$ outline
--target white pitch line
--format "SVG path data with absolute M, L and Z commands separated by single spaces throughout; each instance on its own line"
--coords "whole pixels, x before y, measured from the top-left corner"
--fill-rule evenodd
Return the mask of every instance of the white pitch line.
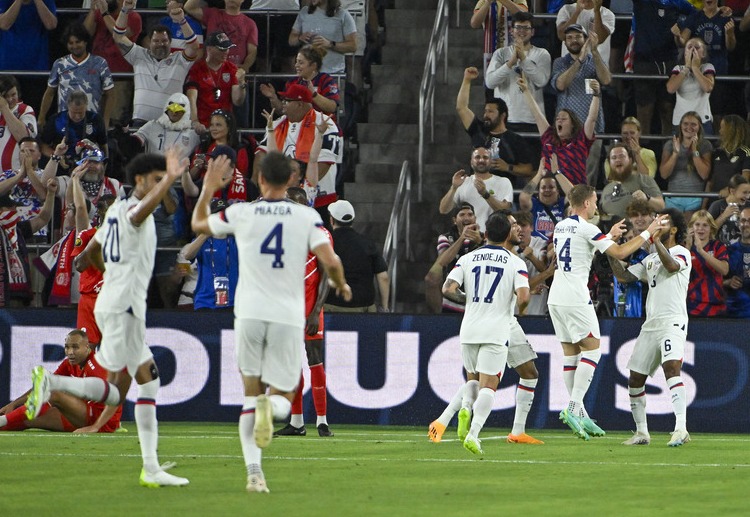
M 613 461 L 567 461 L 490 459 L 482 458 L 482 463 L 503 464 L 548 465 L 621 466 L 644 467 L 690 467 L 713 468 L 750 468 L 750 464 L 736 463 L 675 463 L 657 462 L 653 463 Z M 332 457 L 303 457 L 268 455 L 264 459 L 307 462 L 314 461 L 321 461 L 338 462 L 342 461 L 353 462 L 364 462 L 368 461 L 387 462 L 400 461 L 394 458 L 382 458 Z M 81 457 L 82 453 L 9 452 L 0 452 L 0 457 Z M 210 454 L 171 454 L 163 456 L 172 459 L 186 458 L 191 459 L 199 458 L 214 459 L 241 459 L 242 455 Z M 411 458 L 403 461 L 426 463 L 477 463 L 478 459 L 474 458 L 460 459 L 423 458 L 419 459 Z M 95 454 L 87 453 L 82 456 L 91 457 L 105 457 L 140 458 L 140 454 Z

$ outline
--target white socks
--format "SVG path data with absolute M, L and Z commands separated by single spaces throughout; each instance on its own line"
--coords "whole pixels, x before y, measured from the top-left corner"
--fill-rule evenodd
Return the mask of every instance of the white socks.
M 675 430 L 686 430 L 686 390 L 680 376 L 675 376 L 666 380 L 667 384 L 670 388 L 671 400 L 676 419 L 675 424 Z
M 304 426 L 304 418 L 303 414 L 292 414 L 290 420 L 290 425 L 291 425 L 296 428 L 300 428 Z
M 469 433 L 471 435 L 475 438 L 477 438 L 492 409 L 495 394 L 495 390 L 488 388 L 481 388 L 473 405 L 473 414 L 471 426 Z
M 474 403 L 477 398 L 479 390 L 479 380 L 468 380 L 465 384 L 463 388 L 462 404 L 462 408 L 471 409 Z
M 574 380 L 570 401 L 574 411 L 581 411 L 583 407 L 583 399 L 591 384 L 596 368 L 601 357 L 601 351 L 598 347 L 597 349 L 588 351 L 583 351 L 577 367 L 575 371 Z
M 137 386 L 138 398 L 134 410 L 135 419 L 137 427 L 143 462 L 144 469 L 149 473 L 155 473 L 161 470 L 158 461 L 157 451 L 158 439 L 158 422 L 156 416 L 156 398 L 160 385 L 158 378 L 147 383 L 141 384 Z
M 636 432 L 648 435 L 647 417 L 646 414 L 646 399 L 645 386 L 638 388 L 629 388 L 630 404 L 632 414 L 636 427 Z
M 535 393 L 535 389 L 539 379 L 526 379 L 520 378 L 516 393 L 516 406 L 513 427 L 511 433 L 516 436 L 525 433 L 525 427 L 528 415 L 533 403 Z
M 257 447 L 254 437 L 255 412 L 257 396 L 246 396 L 244 402 L 241 414 L 239 420 L 239 433 L 244 461 L 249 474 L 255 474 L 260 470 L 261 460 L 261 449 Z
M 462 407 L 462 403 L 463 395 L 465 384 L 459 388 L 453 396 L 450 402 L 437 420 L 438 422 L 447 427 L 454 416 Z
M 268 396 L 270 402 L 272 407 L 272 412 L 274 420 L 282 420 L 290 415 L 292 403 L 285 397 L 279 394 L 273 394 Z

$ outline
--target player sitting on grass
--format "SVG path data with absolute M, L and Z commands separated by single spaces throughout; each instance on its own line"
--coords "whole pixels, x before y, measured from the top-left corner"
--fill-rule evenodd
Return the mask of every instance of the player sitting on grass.
M 621 282 L 648 281 L 649 288 L 646 300 L 646 318 L 627 366 L 630 371 L 628 384 L 632 414 L 636 424 L 636 433 L 622 444 L 629 445 L 649 445 L 650 439 L 647 425 L 645 387 L 647 376 L 653 376 L 661 363 L 670 392 L 672 404 L 676 419 L 675 427 L 668 445 L 673 447 L 683 445 L 691 440 L 686 428 L 686 390 L 680 375 L 688 324 L 686 301 L 692 263 L 689 250 L 679 244 L 685 238 L 687 230 L 683 213 L 673 208 L 661 211 L 657 219 L 667 222 L 653 234 L 655 252 L 650 254 L 641 261 L 625 269 L 619 261 L 609 257 L 613 272 Z
M 87 401 L 59 391 L 51 392 L 48 403 L 43 405 L 38 416 L 31 420 L 27 420 L 25 403 L 31 389 L 12 402 L 0 409 L 0 431 L 17 431 L 32 428 L 63 432 L 89 433 L 96 432 L 115 432 L 119 426 L 122 410 L 122 406 L 106 406 L 102 403 Z M 84 378 L 97 377 L 105 380 L 108 372 L 100 366 L 95 357 L 95 353 L 89 347 L 86 329 L 76 329 L 67 334 L 64 347 L 66 358 L 55 371 L 55 375 Z

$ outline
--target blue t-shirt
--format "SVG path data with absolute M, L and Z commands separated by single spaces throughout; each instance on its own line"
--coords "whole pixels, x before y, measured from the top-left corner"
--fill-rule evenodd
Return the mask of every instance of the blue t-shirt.
M 8 31 L 0 31 L 0 70 L 49 70 L 50 66 L 48 50 L 48 32 L 45 28 L 38 14 L 35 4 L 31 3 L 21 5 L 17 19 Z M 13 0 L 0 0 L 0 14 L 5 12 L 13 5 Z M 56 15 L 56 8 L 54 0 L 42 0 L 52 14 Z
M 741 278 L 743 283 L 742 287 L 738 290 L 726 288 L 726 292 L 727 316 L 742 318 L 750 318 L 750 245 L 747 245 L 737 242 L 728 246 L 729 262 L 729 277 L 733 276 L 737 276 Z
M 562 197 L 559 198 L 557 203 L 547 208 L 554 217 L 554 220 L 547 211 L 544 204 L 540 201 L 536 195 L 531 196 L 532 205 L 531 212 L 533 219 L 533 227 L 532 236 L 541 237 L 548 241 L 551 240 L 556 223 L 565 218 L 564 215 L 564 209 L 565 199 Z
M 228 277 L 229 282 L 228 291 L 228 303 L 225 307 L 233 307 L 239 272 L 239 262 L 236 242 L 234 236 L 230 235 L 223 239 L 211 237 L 207 239 L 202 246 L 197 256 L 198 264 L 198 278 L 194 294 L 194 309 L 208 308 L 216 309 L 216 294 L 214 279 L 221 277 Z
M 706 44 L 708 52 L 708 60 L 714 67 L 717 75 L 724 75 L 728 73 L 728 52 L 726 48 L 725 31 L 724 25 L 731 19 L 718 13 L 711 18 L 708 18 L 703 11 L 698 11 L 687 17 L 682 28 L 687 28 L 691 30 L 691 37 L 700 37 Z
M 675 60 L 677 56 L 677 48 L 670 30 L 673 25 L 679 21 L 681 15 L 687 15 L 695 12 L 695 8 L 685 0 L 633 0 L 633 16 L 635 20 L 635 37 L 634 50 L 637 58 L 646 60 L 663 61 Z
M 624 290 L 625 294 L 625 306 L 624 317 L 644 317 L 644 305 L 643 305 L 645 289 L 645 283 L 638 281 L 626 284 L 620 283 L 614 276 L 614 306 L 616 307 L 620 293 Z M 627 262 L 628 266 L 638 263 L 646 258 L 649 254 L 644 249 L 640 248 L 629 257 Z M 616 310 L 613 316 L 617 316 Z

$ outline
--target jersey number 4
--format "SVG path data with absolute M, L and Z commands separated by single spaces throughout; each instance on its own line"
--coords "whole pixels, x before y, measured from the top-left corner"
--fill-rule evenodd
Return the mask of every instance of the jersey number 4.
M 483 300 L 484 303 L 492 303 L 494 296 L 496 290 L 504 272 L 504 269 L 496 266 L 485 266 L 485 275 L 494 275 L 486 295 Z M 479 287 L 482 270 L 481 266 L 476 266 L 471 270 L 474 275 L 474 292 L 472 300 L 474 302 L 479 302 L 480 299 L 479 294 Z
M 282 259 L 284 252 L 282 235 L 283 237 L 283 227 L 282 223 L 278 223 L 267 236 L 261 245 L 260 254 L 269 254 L 274 256 L 274 260 L 272 264 L 272 268 L 283 268 L 284 266 Z
M 117 219 L 113 218 L 108 219 L 108 227 L 102 251 L 104 262 L 119 262 L 121 258 L 119 238 L 119 224 Z
M 570 249 L 570 238 L 566 238 L 564 242 L 560 248 L 558 248 L 558 239 L 554 239 L 554 246 L 557 251 L 557 260 L 558 264 L 562 263 L 562 267 L 563 271 L 571 271 L 571 261 L 572 261 Z

